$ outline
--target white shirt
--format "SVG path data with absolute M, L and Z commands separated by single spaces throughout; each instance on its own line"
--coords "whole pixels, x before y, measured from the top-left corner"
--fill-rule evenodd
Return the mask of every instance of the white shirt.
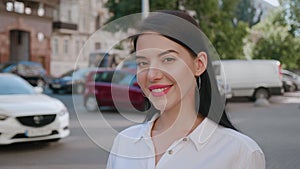
M 206 117 L 202 122 L 194 131 L 187 136 L 174 142 L 163 155 L 155 166 L 155 155 L 154 146 L 150 135 L 155 117 L 152 120 L 146 123 L 130 127 L 119 133 L 114 142 L 107 164 L 107 169 L 221 169 L 265 169 L 265 159 L 262 151 L 257 144 L 257 143 L 247 136 L 231 129 L 224 128 Z

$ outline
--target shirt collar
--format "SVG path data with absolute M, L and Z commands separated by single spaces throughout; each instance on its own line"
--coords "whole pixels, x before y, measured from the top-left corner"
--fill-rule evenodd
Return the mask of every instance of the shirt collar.
M 199 151 L 200 150 L 202 145 L 206 143 L 216 130 L 218 126 L 218 124 L 206 117 L 195 129 L 194 131 L 187 136 L 188 139 L 189 137 L 196 147 L 197 151 Z M 151 139 L 151 130 L 153 126 L 154 122 L 160 115 L 159 112 L 152 117 L 150 121 L 146 122 L 145 127 L 140 131 L 138 139 L 137 139 L 133 142 L 136 143 L 142 140 L 143 139 Z
M 189 135 L 188 136 L 194 144 L 195 145 L 197 150 L 199 151 L 200 150 L 202 145 L 206 143 L 216 130 L 218 126 L 218 124 L 206 117 L 200 124 L 201 125 L 197 126 L 195 130 Z
M 150 121 L 146 122 L 145 126 L 140 132 L 138 136 L 138 137 L 137 141 L 136 139 L 134 143 L 136 143 L 143 139 L 151 139 L 151 131 L 154 124 L 154 122 L 160 115 L 161 114 L 157 113 L 155 114 L 154 114 Z

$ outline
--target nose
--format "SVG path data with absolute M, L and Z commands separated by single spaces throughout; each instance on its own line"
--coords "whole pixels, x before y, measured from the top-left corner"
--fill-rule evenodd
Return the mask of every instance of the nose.
M 150 68 L 149 67 L 148 72 L 147 76 L 148 74 L 148 79 L 150 82 L 154 82 L 163 78 L 163 75 L 162 70 L 155 68 Z

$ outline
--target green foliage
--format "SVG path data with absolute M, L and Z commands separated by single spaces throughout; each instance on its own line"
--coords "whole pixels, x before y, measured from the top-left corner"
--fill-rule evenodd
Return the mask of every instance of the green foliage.
M 106 4 L 106 6 L 113 15 L 108 21 L 109 22 L 124 16 L 129 15 L 133 13 L 137 13 L 141 11 L 141 1 L 139 0 L 108 0 Z
M 282 17 L 282 11 L 279 11 L 269 16 L 269 18 L 253 27 L 251 31 L 251 35 L 248 40 L 248 43 L 252 43 L 252 47 L 251 51 L 252 51 L 251 55 L 253 59 L 273 59 L 281 61 L 284 68 L 291 69 L 300 69 L 300 37 L 294 37 L 289 31 L 289 26 L 283 22 Z
M 283 11 L 282 15 L 284 16 L 284 23 L 285 21 L 288 26 L 289 24 L 289 32 L 294 36 L 300 36 L 300 0 L 280 0 L 281 6 L 283 7 Z
M 253 2 L 253 0 L 240 0 L 240 2 L 238 4 L 237 8 L 235 12 L 236 12 L 236 17 L 237 21 L 243 21 L 247 23 L 250 28 L 254 25 L 260 22 L 261 17 L 263 13 L 263 11 L 260 11 L 257 17 L 256 16 L 258 12 L 258 9 L 254 7 Z
M 241 0 L 193 0 L 150 0 L 150 7 L 151 11 L 155 11 L 164 9 L 166 10 L 170 9 L 171 10 L 178 9 L 180 3 L 186 10 L 197 12 L 195 17 L 199 22 L 200 27 L 207 36 L 213 45 L 216 49 L 222 59 L 226 59 L 243 58 L 243 39 L 247 34 L 246 28 L 249 26 L 242 21 L 233 24 L 234 17 L 236 19 L 236 8 L 238 4 Z M 108 0 L 107 4 L 106 4 L 110 11 L 114 16 L 108 21 L 111 21 L 123 16 L 141 11 L 141 0 Z M 123 25 L 119 25 L 120 27 L 115 28 L 116 30 L 121 29 L 126 29 Z
M 168 9 L 169 10 L 174 10 L 178 9 L 178 0 L 152 0 L 152 1 L 150 0 L 150 9 L 151 11 L 164 10 Z
M 186 8 L 197 12 L 197 19 L 199 20 L 199 24 L 204 33 L 206 34 L 216 49 L 222 59 L 240 59 L 244 58 L 243 55 L 243 39 L 247 34 L 246 29 L 248 25 L 241 21 L 236 24 L 233 23 L 234 18 L 236 17 L 235 14 L 236 8 L 239 0 L 226 0 L 221 3 L 217 0 L 209 0 L 211 1 L 203 0 L 191 0 L 186 2 Z

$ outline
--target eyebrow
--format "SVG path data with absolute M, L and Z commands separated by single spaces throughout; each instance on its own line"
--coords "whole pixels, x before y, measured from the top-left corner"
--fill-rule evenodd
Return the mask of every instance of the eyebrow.
M 172 49 L 165 51 L 159 54 L 158 55 L 158 56 L 162 56 L 166 54 L 173 53 L 180 54 L 178 52 Z
M 178 52 L 172 49 L 168 49 L 170 50 L 167 50 L 163 52 L 158 54 L 159 57 L 170 53 L 174 53 L 179 54 Z M 135 58 L 137 59 L 141 58 L 145 58 L 145 56 L 140 56 L 136 55 Z

